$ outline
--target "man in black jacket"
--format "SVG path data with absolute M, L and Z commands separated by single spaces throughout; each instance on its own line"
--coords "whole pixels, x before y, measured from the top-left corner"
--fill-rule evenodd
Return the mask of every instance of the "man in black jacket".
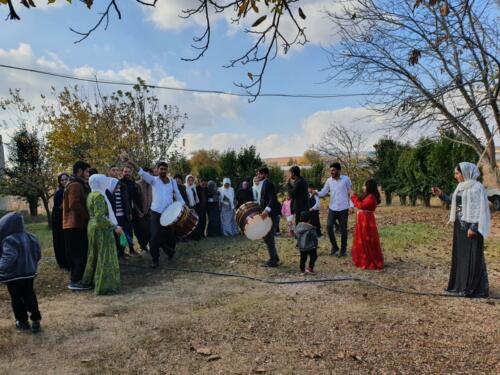
M 139 215 L 142 211 L 142 206 L 141 193 L 137 183 L 133 180 L 133 173 L 132 169 L 128 166 L 124 166 L 122 172 L 122 177 L 120 181 L 126 187 L 128 198 L 128 203 L 130 210 L 130 214 L 128 217 L 130 225 L 130 232 L 126 234 L 128 234 L 132 240 L 135 231 L 140 230 L 139 223 Z M 132 243 L 130 246 L 130 253 L 135 255 L 135 251 Z
M 296 219 L 295 223 L 298 224 L 301 220 L 301 213 L 309 210 L 309 203 L 308 184 L 306 180 L 301 176 L 301 172 L 299 166 L 294 166 L 290 168 L 291 177 L 291 181 L 289 181 L 288 186 L 289 191 L 292 198 L 291 209 L 293 214 L 295 214 Z
M 274 222 L 279 214 L 279 204 L 277 199 L 275 186 L 268 178 L 269 174 L 269 170 L 267 167 L 263 167 L 258 170 L 257 176 L 260 182 L 261 188 L 260 200 L 259 204 L 263 211 L 261 215 L 263 219 L 270 217 L 273 221 L 273 225 L 271 231 L 264 238 L 264 242 L 266 243 L 269 255 L 269 260 L 263 265 L 267 267 L 277 267 L 279 264 L 279 258 L 275 244 L 275 236 L 276 226 Z

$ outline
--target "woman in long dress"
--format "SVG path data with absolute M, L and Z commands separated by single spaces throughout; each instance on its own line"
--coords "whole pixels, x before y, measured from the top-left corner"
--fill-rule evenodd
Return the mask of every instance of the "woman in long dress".
M 113 294 L 119 292 L 120 282 L 120 273 L 115 241 L 113 232 L 120 234 L 124 231 L 119 227 L 110 202 L 106 196 L 106 190 L 110 183 L 110 178 L 101 174 L 97 174 L 90 177 L 89 182 L 92 191 L 88 196 L 87 201 L 87 205 L 90 217 L 87 229 L 88 233 L 88 259 L 84 275 L 82 280 L 82 284 L 87 285 L 94 285 L 94 291 L 96 295 Z
M 219 203 L 219 195 L 215 181 L 210 180 L 207 184 L 208 193 L 207 206 L 207 214 L 208 218 L 207 231 L 207 237 L 217 237 L 221 235 L 221 225 Z
M 62 205 L 64 190 L 66 185 L 69 181 L 69 174 L 64 172 L 59 174 L 57 178 L 58 186 L 57 190 L 54 195 L 54 204 L 52 212 L 52 230 L 54 254 L 57 262 L 60 268 L 69 271 L 70 267 L 69 262 L 66 255 L 64 235 L 62 226 L 63 222 L 62 216 L 63 214 L 62 209 Z
M 489 296 L 489 287 L 487 271 L 484 255 L 484 240 L 490 233 L 491 220 L 488 199 L 483 185 L 477 180 L 480 176 L 479 170 L 475 164 L 462 162 L 455 169 L 455 178 L 458 182 L 458 186 L 452 196 L 445 195 L 440 188 L 434 187 L 432 192 L 441 199 L 451 205 L 450 216 L 450 222 L 454 222 L 453 246 L 450 276 L 447 291 L 468 297 L 482 298 Z
M 196 211 L 197 207 L 200 201 L 197 191 L 197 186 L 196 186 L 194 177 L 191 175 L 187 175 L 185 179 L 185 183 L 186 195 L 187 199 L 185 202 L 189 207 L 192 210 Z M 189 238 L 197 240 L 201 239 L 201 234 L 198 228 L 190 234 Z
M 358 209 L 352 247 L 352 259 L 355 266 L 360 268 L 373 270 L 378 269 L 382 269 L 384 264 L 382 252 L 374 212 L 378 204 L 380 204 L 380 194 L 378 190 L 377 183 L 373 180 L 368 180 L 363 187 L 364 196 L 361 200 L 357 194 L 350 195 L 354 206 Z
M 221 213 L 220 215 L 221 219 L 221 227 L 223 236 L 234 236 L 238 234 L 238 230 L 237 225 L 235 219 L 235 206 L 236 202 L 234 189 L 231 186 L 231 182 L 229 178 L 223 178 L 223 186 L 219 188 L 219 198 Z

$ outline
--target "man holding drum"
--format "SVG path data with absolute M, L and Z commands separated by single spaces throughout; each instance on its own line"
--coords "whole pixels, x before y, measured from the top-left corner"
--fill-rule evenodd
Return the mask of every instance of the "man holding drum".
M 176 182 L 168 177 L 168 164 L 160 161 L 157 165 L 158 176 L 153 176 L 138 167 L 136 163 L 126 157 L 125 158 L 128 164 L 137 170 L 139 175 L 144 181 L 152 186 L 151 221 L 150 223 L 151 227 L 150 252 L 152 257 L 152 268 L 157 268 L 159 264 L 159 251 L 160 246 L 166 254 L 169 260 L 174 256 L 176 243 L 174 231 L 172 226 L 162 226 L 160 223 L 160 218 L 162 214 L 174 201 L 174 195 L 177 202 L 185 203 L 181 195 Z
M 268 178 L 269 174 L 269 170 L 267 167 L 263 167 L 258 170 L 257 175 L 260 182 L 260 198 L 258 203 L 263 210 L 261 216 L 263 220 L 269 217 L 273 220 L 273 225 L 270 232 L 264 237 L 264 242 L 266 243 L 269 255 L 269 260 L 263 265 L 267 267 L 277 267 L 279 264 L 279 259 L 275 243 L 275 236 L 276 226 L 274 223 L 280 213 L 279 204 L 277 199 L 275 186 Z

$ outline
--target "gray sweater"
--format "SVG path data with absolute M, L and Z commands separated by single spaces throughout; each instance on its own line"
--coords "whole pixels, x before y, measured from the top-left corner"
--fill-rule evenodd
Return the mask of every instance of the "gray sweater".
M 317 228 L 308 223 L 301 222 L 296 225 L 294 232 L 297 239 L 297 244 L 300 251 L 307 251 L 315 249 L 318 247 L 318 239 L 316 229 Z

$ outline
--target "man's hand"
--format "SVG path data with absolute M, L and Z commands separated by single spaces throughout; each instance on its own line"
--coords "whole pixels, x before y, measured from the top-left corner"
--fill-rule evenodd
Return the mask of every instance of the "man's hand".
M 260 217 L 261 215 L 261 218 L 265 220 L 266 219 L 269 217 L 269 214 L 267 210 L 265 210 L 261 213 Z
M 476 234 L 472 229 L 468 229 L 467 233 L 467 237 L 469 238 L 473 238 L 477 235 Z

